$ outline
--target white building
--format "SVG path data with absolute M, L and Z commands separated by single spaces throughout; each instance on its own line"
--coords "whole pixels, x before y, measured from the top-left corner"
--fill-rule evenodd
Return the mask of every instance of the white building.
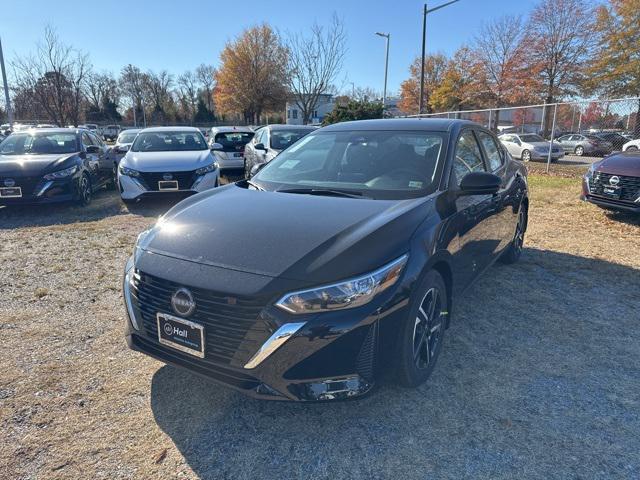
M 319 97 L 314 110 L 308 123 L 314 124 L 317 123 L 321 123 L 326 115 L 333 110 L 335 104 L 333 95 L 329 94 L 322 94 Z M 293 98 L 286 102 L 286 123 L 292 125 L 300 125 L 304 124 L 303 118 L 302 109 Z

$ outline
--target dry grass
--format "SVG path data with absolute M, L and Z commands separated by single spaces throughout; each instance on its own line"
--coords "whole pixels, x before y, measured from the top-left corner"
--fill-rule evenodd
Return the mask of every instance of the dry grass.
M 138 232 L 153 222 L 164 206 L 130 214 L 112 194 L 101 194 L 88 212 L 67 206 L 0 212 L 0 288 L 4 300 L 0 304 L 0 424 L 0 477 L 9 478 L 297 478 L 404 478 L 625 477 L 640 477 L 637 382 L 640 348 L 637 340 L 638 282 L 640 275 L 640 228 L 638 218 L 610 214 L 578 200 L 580 179 L 535 175 L 530 178 L 532 197 L 527 251 L 518 266 L 492 268 L 468 297 L 493 299 L 486 302 L 465 301 L 458 310 L 436 373 L 426 386 L 412 392 L 387 385 L 372 397 L 353 403 L 313 406 L 266 404 L 247 399 L 127 350 L 122 335 L 124 319 L 120 289 L 121 271 Z

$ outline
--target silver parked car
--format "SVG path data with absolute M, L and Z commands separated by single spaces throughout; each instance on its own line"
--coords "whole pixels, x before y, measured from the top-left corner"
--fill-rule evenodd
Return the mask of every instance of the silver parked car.
M 609 155 L 613 150 L 613 144 L 596 135 L 588 134 L 568 134 L 558 138 L 557 141 L 565 152 L 574 154 L 578 156 L 586 155 Z
M 548 158 L 550 143 L 537 134 L 525 133 L 521 134 L 515 133 L 509 133 L 498 136 L 501 142 L 512 156 L 525 162 L 532 160 L 547 160 Z M 558 144 L 554 143 L 552 148 L 551 157 L 552 161 L 556 161 L 565 155 Z
M 157 127 L 144 129 L 137 134 L 133 143 L 118 165 L 117 181 L 123 202 L 130 203 L 142 198 L 172 193 L 191 194 L 219 186 L 219 171 L 218 166 L 200 130 L 192 127 Z

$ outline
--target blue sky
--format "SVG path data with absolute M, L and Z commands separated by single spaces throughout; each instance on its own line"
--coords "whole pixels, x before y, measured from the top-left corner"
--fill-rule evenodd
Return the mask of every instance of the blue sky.
M 382 91 L 384 68 L 384 39 L 373 35 L 377 31 L 390 32 L 389 91 L 396 92 L 407 75 L 410 62 L 420 53 L 421 13 L 423 2 L 414 0 L 324 0 L 320 2 L 293 0 L 190 1 L 144 0 L 88 2 L 84 1 L 21 0 L 9 2 L 0 15 L 0 30 L 6 61 L 33 50 L 47 23 L 54 26 L 62 40 L 89 53 L 95 70 L 112 70 L 116 75 L 124 64 L 133 63 L 145 69 L 166 69 L 173 73 L 180 73 L 203 62 L 217 65 L 220 52 L 226 41 L 235 37 L 244 28 L 265 21 L 283 32 L 307 29 L 315 22 L 327 24 L 334 11 L 343 19 L 347 31 L 349 49 L 340 85 L 346 90 L 351 89 L 350 82 Z M 536 0 L 460 0 L 459 2 L 429 15 L 427 26 L 427 51 L 450 53 L 462 44 L 470 41 L 482 23 L 502 14 L 527 14 Z M 428 1 L 430 7 L 442 4 L 445 0 Z

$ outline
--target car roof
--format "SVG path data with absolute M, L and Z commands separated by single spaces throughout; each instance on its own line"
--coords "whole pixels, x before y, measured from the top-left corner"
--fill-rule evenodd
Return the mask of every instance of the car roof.
M 431 118 L 395 118 L 393 119 L 381 119 L 365 120 L 349 121 L 333 124 L 323 128 L 324 131 L 359 130 L 413 130 L 436 131 L 446 132 L 457 126 L 472 125 L 478 127 L 482 127 L 478 124 L 467 120 L 455 119 Z
M 35 133 L 78 133 L 82 131 L 89 131 L 88 129 L 82 128 L 73 128 L 51 127 L 45 128 L 31 128 L 23 129 L 14 133 L 19 134 L 32 132 Z
M 277 124 L 273 124 L 267 125 L 259 128 L 268 128 L 272 130 L 307 130 L 311 131 L 317 129 L 317 127 L 306 125 L 297 125 Z
M 235 132 L 248 133 L 252 133 L 255 131 L 254 130 L 248 127 L 244 126 L 221 126 L 217 127 L 212 127 L 211 132 L 220 133 Z
M 190 132 L 194 133 L 196 132 L 200 132 L 200 129 L 195 127 L 176 126 L 174 127 L 168 126 L 166 127 L 153 127 L 145 128 L 140 130 L 141 132 L 150 133 L 158 133 L 174 131 L 175 132 Z

